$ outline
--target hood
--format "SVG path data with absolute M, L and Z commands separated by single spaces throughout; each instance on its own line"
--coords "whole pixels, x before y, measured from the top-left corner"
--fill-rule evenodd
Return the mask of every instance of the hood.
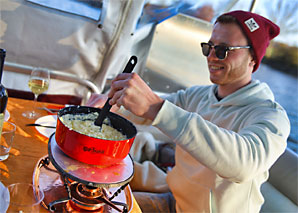
M 246 86 L 227 96 L 220 101 L 212 105 L 217 107 L 220 106 L 240 106 L 247 105 L 251 103 L 262 102 L 266 100 L 269 100 L 274 101 L 274 96 L 271 90 L 267 84 L 262 82 L 262 83 L 258 80 L 252 80 L 252 82 Z M 215 91 L 216 91 L 218 87 L 217 85 L 213 85 L 211 91 L 210 89 L 209 98 L 214 98 L 215 96 Z

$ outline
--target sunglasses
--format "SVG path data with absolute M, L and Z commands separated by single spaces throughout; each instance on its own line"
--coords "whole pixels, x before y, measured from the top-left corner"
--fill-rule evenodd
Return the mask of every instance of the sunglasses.
M 248 46 L 230 46 L 232 47 L 221 45 L 215 45 L 215 46 L 209 43 L 201 43 L 202 51 L 203 55 L 207 57 L 208 57 L 212 48 L 214 48 L 216 57 L 221 60 L 225 59 L 227 56 L 228 51 L 240 49 L 246 48 L 248 49 L 252 47 Z

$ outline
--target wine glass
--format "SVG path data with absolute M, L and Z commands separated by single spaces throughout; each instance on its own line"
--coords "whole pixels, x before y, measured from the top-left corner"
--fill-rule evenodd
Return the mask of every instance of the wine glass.
M 46 69 L 42 68 L 34 68 L 31 73 L 28 83 L 28 85 L 30 89 L 34 94 L 34 101 L 33 110 L 31 111 L 24 112 L 22 115 L 27 118 L 34 119 L 39 117 L 40 115 L 39 113 L 35 111 L 35 108 L 38 96 L 42 93 L 48 90 L 50 78 L 50 71 Z

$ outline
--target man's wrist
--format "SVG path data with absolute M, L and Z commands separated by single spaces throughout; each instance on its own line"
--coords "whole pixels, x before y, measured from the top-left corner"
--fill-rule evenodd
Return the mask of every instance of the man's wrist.
M 148 116 L 149 117 L 145 116 L 152 121 L 153 121 L 159 112 L 162 107 L 164 103 L 164 100 L 160 98 L 159 98 L 160 100 L 155 104 L 154 104 L 150 107 Z

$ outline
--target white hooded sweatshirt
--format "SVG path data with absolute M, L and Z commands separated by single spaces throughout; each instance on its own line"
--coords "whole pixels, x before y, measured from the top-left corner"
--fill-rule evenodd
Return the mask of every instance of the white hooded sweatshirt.
M 268 179 L 268 170 L 284 151 L 286 147 L 286 141 L 290 131 L 290 124 L 286 112 L 274 99 L 272 92 L 266 84 L 253 80 L 250 84 L 240 89 L 219 101 L 215 95 L 217 85 L 207 86 L 195 86 L 168 96 L 152 124 L 168 136 L 177 144 L 176 151 L 176 165 L 167 177 L 168 184 L 175 198 L 178 212 L 208 212 L 210 207 L 215 212 L 226 213 L 237 212 L 259 212 L 264 200 L 260 191 L 261 184 Z

